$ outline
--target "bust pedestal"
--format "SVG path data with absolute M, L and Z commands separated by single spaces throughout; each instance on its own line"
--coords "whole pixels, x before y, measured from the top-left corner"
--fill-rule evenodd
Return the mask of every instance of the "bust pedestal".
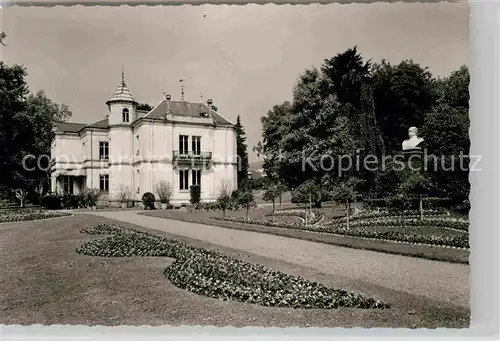
M 405 168 L 409 168 L 413 170 L 421 169 L 423 164 L 423 150 L 419 148 L 412 148 L 414 149 L 410 149 L 402 151 L 402 154 L 405 165 Z

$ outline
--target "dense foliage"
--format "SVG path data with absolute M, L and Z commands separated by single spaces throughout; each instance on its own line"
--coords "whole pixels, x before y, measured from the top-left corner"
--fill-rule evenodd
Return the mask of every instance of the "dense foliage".
M 107 224 L 102 224 L 89 227 L 81 232 L 96 235 L 111 235 L 105 238 L 88 242 L 77 249 L 78 253 L 89 255 L 105 257 L 156 256 L 176 258 L 173 264 L 165 270 L 165 275 L 174 285 L 198 294 L 223 300 L 233 300 L 267 306 L 318 309 L 332 309 L 342 307 L 373 309 L 389 308 L 388 304 L 361 295 L 327 287 L 319 283 L 309 281 L 301 277 L 293 276 L 277 271 L 229 257 L 213 250 L 196 248 L 179 241 Z
M 190 203 L 193 204 L 197 204 L 200 202 L 201 194 L 201 187 L 197 185 L 194 185 L 190 187 Z
M 249 161 L 246 140 L 245 131 L 241 122 L 241 118 L 238 114 L 237 121 L 235 127 L 236 136 L 237 160 L 238 165 L 237 166 L 237 181 L 239 185 L 244 181 L 248 179 Z
M 282 183 L 292 190 L 300 188 L 294 196 L 293 202 L 308 201 L 310 191 L 315 206 L 330 198 L 329 193 L 344 201 L 348 197 L 381 198 L 411 193 L 452 199 L 455 203 L 465 203 L 469 193 L 468 170 L 469 137 L 468 100 L 469 71 L 464 65 L 448 77 L 440 78 L 433 76 L 429 69 L 411 60 L 405 60 L 396 65 L 383 60 L 379 64 L 364 60 L 355 46 L 324 61 L 320 68 L 310 68 L 301 73 L 294 87 L 292 100 L 272 107 L 262 119 L 262 139 L 254 149 L 263 160 L 263 167 L 270 182 L 276 184 Z M 384 167 L 380 167 L 384 157 L 396 155 L 401 152 L 401 144 L 408 136 L 408 130 L 412 125 L 419 128 L 419 135 L 425 139 L 425 147 L 429 156 L 433 155 L 445 160 L 445 167 L 429 167 L 421 179 L 406 177 L 394 168 L 395 164 L 389 158 Z M 363 161 L 367 156 L 376 161 L 375 168 L 354 165 L 357 159 Z M 356 188 L 347 184 L 353 178 L 360 179 Z M 272 201 L 276 195 L 271 191 L 266 197 Z M 449 171 L 451 165 L 456 167 Z
M 50 160 L 50 150 L 54 135 L 53 130 L 57 122 L 64 121 L 70 117 L 71 113 L 67 105 L 55 103 L 47 97 L 42 90 L 34 94 L 29 92 L 27 81 L 27 71 L 22 65 L 7 65 L 0 61 L 0 168 L 3 174 L 0 178 L 0 196 L 9 197 L 13 196 L 12 190 L 23 190 L 29 193 L 37 193 L 32 198 L 40 198 L 49 190 L 49 175 L 47 171 Z
M 155 208 L 155 198 L 154 194 L 150 192 L 143 193 L 142 200 L 144 207 L 145 210 L 154 210 Z

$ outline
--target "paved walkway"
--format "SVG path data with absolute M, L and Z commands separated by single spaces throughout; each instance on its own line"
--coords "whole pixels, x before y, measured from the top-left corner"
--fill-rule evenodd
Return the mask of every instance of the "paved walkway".
M 214 244 L 241 250 L 263 256 L 313 268 L 324 273 L 335 274 L 356 280 L 361 280 L 383 286 L 388 288 L 420 295 L 433 299 L 452 303 L 464 306 L 469 306 L 469 279 L 470 269 L 468 265 L 448 263 L 370 251 L 347 248 L 297 239 L 254 232 L 238 230 L 153 217 L 137 215 L 137 211 L 126 211 L 90 212 L 81 212 L 88 213 L 174 234 L 205 241 Z

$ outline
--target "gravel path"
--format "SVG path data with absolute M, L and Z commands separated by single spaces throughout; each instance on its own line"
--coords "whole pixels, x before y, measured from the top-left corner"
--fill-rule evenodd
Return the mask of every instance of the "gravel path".
M 340 275 L 356 280 L 361 280 L 393 289 L 427 297 L 435 300 L 448 302 L 467 307 L 469 306 L 469 279 L 470 269 L 468 265 L 462 264 L 455 264 L 383 253 L 354 249 L 290 238 L 247 231 L 229 229 L 215 226 L 204 225 L 152 217 L 137 214 L 138 211 L 126 211 L 88 212 L 92 214 L 174 234 L 205 241 L 214 244 L 249 252 L 266 257 L 285 261 L 312 268 L 323 273 Z

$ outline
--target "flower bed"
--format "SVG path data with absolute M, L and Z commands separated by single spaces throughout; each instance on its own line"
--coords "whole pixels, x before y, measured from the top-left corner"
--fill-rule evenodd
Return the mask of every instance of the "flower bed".
M 469 237 L 467 233 L 462 236 L 447 237 L 439 236 L 435 236 L 412 234 L 408 234 L 396 231 L 377 231 L 376 229 L 370 230 L 362 230 L 354 228 L 346 229 L 348 228 L 337 226 L 322 226 L 314 230 L 320 232 L 343 235 L 365 238 L 369 238 L 402 242 L 405 242 L 413 244 L 424 244 L 440 246 L 450 246 L 468 249 L 469 247 Z
M 187 210 L 191 212 L 194 211 L 222 211 L 222 210 L 218 208 L 216 202 L 202 202 L 195 204 L 191 204 L 187 206 Z M 237 203 L 233 202 L 232 201 L 227 209 L 227 211 L 236 211 L 240 210 L 245 209 L 243 206 Z M 258 208 L 256 204 L 252 203 L 249 208 L 254 209 Z
M 286 210 L 276 211 L 273 213 L 267 214 L 267 216 L 293 216 L 302 218 L 305 223 L 306 215 L 305 210 L 295 209 L 288 209 Z M 313 225 L 317 223 L 323 219 L 324 215 L 318 211 L 307 211 L 307 219 L 308 223 Z
M 78 253 L 95 256 L 112 257 L 141 256 L 154 256 L 169 257 L 177 259 L 164 272 L 167 278 L 178 287 L 199 294 L 223 300 L 234 300 L 267 306 L 301 308 L 331 309 L 341 307 L 349 307 L 371 309 L 381 309 L 390 307 L 386 303 L 342 290 L 330 288 L 318 283 L 309 281 L 301 277 L 296 277 L 257 265 L 234 259 L 212 250 L 196 248 L 181 242 L 129 229 L 121 228 L 115 225 L 103 224 L 84 229 L 82 233 L 112 235 L 103 239 L 87 242 L 77 249 Z
M 355 220 L 364 219 L 389 218 L 393 218 L 396 213 L 387 211 L 382 210 L 377 210 L 373 211 L 362 211 L 361 213 L 352 215 L 350 218 L 351 221 Z M 424 218 L 431 217 L 450 216 L 449 212 L 443 209 L 437 209 L 433 210 L 424 210 L 423 212 Z M 412 218 L 419 217 L 420 213 L 417 211 L 409 211 L 405 213 L 405 217 Z M 345 216 L 340 217 L 335 217 L 331 220 L 340 221 L 344 221 L 348 218 Z
M 28 221 L 39 220 L 57 217 L 68 216 L 71 214 L 60 212 L 51 212 L 42 210 L 24 209 L 20 209 L 17 210 L 0 211 L 0 223 L 15 222 Z
M 411 218 L 405 218 L 404 222 L 405 226 L 426 226 L 444 228 L 457 230 L 465 232 L 468 232 L 469 224 L 467 220 L 459 218 L 425 218 L 422 220 L 413 217 Z M 367 227 L 390 226 L 402 226 L 401 218 L 396 216 L 390 216 L 390 217 L 374 219 L 376 218 L 362 220 L 358 219 L 351 222 L 350 225 L 351 228 L 358 227 Z M 328 226 L 339 226 L 344 224 L 337 220 L 333 220 L 323 225 Z
M 440 246 L 450 246 L 462 248 L 469 248 L 468 235 L 448 237 L 427 235 L 411 234 L 404 233 L 397 231 L 377 231 L 376 227 L 369 230 L 362 230 L 354 228 L 347 229 L 339 224 L 327 225 L 308 225 L 306 228 L 305 224 L 288 224 L 281 222 L 275 222 L 264 219 L 257 218 L 233 217 L 226 217 L 225 219 L 221 217 L 213 217 L 212 219 L 229 221 L 239 223 L 244 223 L 264 226 L 303 230 L 324 233 L 350 236 L 354 237 L 369 238 L 401 242 L 426 244 Z

